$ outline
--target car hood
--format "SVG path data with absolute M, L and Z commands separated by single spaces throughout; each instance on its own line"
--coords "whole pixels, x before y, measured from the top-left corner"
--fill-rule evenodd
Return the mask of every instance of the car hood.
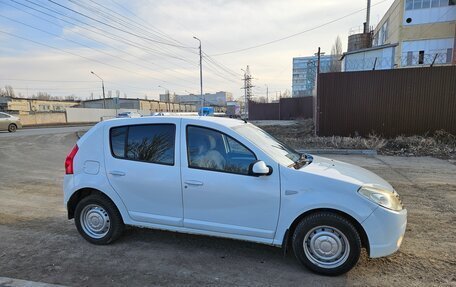
M 361 186 L 371 186 L 388 190 L 393 191 L 393 187 L 386 181 L 372 172 L 358 166 L 339 161 L 317 156 L 312 156 L 314 161 L 298 170 L 300 171 L 325 177 L 335 180 L 337 180 Z

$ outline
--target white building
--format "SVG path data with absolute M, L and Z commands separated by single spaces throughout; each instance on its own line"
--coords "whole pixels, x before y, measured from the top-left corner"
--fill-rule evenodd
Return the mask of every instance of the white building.
M 316 76 L 317 70 L 317 66 L 318 56 L 310 56 L 308 57 L 294 57 L 293 60 L 292 90 L 292 97 L 312 96 L 312 93 L 315 87 Z M 331 56 L 322 55 L 320 58 L 320 72 L 324 73 L 329 72 L 331 68 L 331 64 L 334 58 Z

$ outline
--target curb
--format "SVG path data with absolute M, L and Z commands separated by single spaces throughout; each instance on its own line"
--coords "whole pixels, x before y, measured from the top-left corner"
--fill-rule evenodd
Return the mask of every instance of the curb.
M 92 126 L 96 124 L 97 123 L 76 123 L 72 124 L 59 124 L 51 125 L 53 124 L 45 125 L 27 125 L 22 127 L 22 129 L 29 129 L 48 128 L 56 128 L 71 127 L 88 126 Z
M 65 287 L 62 285 L 58 285 L 45 283 L 39 282 L 29 281 L 11 278 L 5 277 L 0 277 L 0 286 L 15 287 Z
M 347 155 L 358 155 L 373 156 L 377 156 L 377 150 L 359 149 L 360 150 L 354 149 L 298 149 L 297 151 L 301 153 L 318 154 L 326 154 Z

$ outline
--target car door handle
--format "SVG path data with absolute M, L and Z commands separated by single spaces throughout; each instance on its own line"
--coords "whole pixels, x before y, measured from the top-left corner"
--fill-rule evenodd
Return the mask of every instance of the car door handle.
M 192 186 L 202 186 L 203 184 L 203 182 L 194 180 L 188 180 L 183 182 L 186 184 Z
M 126 174 L 125 172 L 119 171 L 111 171 L 108 173 L 114 176 L 125 176 Z

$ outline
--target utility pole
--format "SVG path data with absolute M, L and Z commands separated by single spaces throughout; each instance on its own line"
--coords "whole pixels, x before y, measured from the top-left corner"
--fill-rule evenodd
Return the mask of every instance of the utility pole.
M 268 86 L 269 85 L 265 84 L 266 88 L 266 103 L 269 103 L 268 98 Z
M 242 69 L 241 69 L 244 73 L 244 77 L 243 79 L 244 83 L 244 87 L 241 89 L 244 89 L 244 118 L 246 119 L 249 117 L 247 116 L 248 110 L 248 103 L 249 101 L 252 97 L 252 87 L 254 87 L 251 82 L 252 78 L 250 74 L 249 68 L 248 64 L 246 70 Z
M 319 130 L 319 119 L 318 121 L 319 115 L 319 108 L 320 110 L 319 103 L 319 94 L 318 96 L 319 91 L 318 87 L 319 83 L 320 65 L 321 55 L 321 50 L 319 46 L 318 48 L 317 59 L 317 66 L 316 85 L 316 90 L 314 104 L 314 121 L 315 131 L 315 135 L 317 135 Z
M 202 112 L 202 108 L 203 108 L 205 104 L 203 92 L 203 87 L 202 70 L 202 55 L 201 40 L 198 38 L 194 36 L 193 38 L 199 41 L 199 47 L 200 65 L 200 88 L 201 106 L 201 114 Z
M 102 82 L 102 86 L 103 100 L 103 109 L 106 109 L 105 91 L 104 86 L 104 82 L 102 78 L 92 71 L 91 72 L 92 74 L 99 78 Z

